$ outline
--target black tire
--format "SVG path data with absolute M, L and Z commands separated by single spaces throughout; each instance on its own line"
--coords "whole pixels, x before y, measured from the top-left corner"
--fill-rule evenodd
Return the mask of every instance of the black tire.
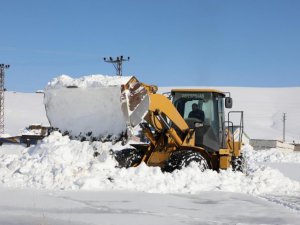
M 209 169 L 208 163 L 207 161 L 199 152 L 191 150 L 180 150 L 176 151 L 171 155 L 164 168 L 164 171 L 167 172 L 172 172 L 177 169 L 178 170 L 179 170 L 190 165 L 191 162 L 197 163 L 202 172 L 207 169 Z
M 233 155 L 232 160 L 232 167 L 233 171 L 236 171 L 244 173 L 246 172 L 246 162 L 243 156 L 243 155 L 238 156 L 240 157 L 234 157 Z
M 142 159 L 144 154 L 143 151 L 137 149 L 129 148 L 128 149 L 124 149 L 122 150 L 113 152 L 113 155 L 116 160 L 118 163 L 118 168 L 123 168 L 123 167 L 127 168 L 131 167 L 140 163 Z

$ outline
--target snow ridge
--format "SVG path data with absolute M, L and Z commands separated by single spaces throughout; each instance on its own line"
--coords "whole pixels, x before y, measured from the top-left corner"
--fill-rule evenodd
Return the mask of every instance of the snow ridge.
M 270 149 L 261 151 L 247 151 L 246 153 L 249 159 L 256 163 L 275 163 L 279 162 L 292 163 L 300 163 L 300 153 L 296 152 L 291 154 L 290 152 L 285 152 L 281 150 L 273 148 L 274 149 Z M 248 150 L 250 147 L 251 146 L 248 146 Z
M 209 170 L 202 172 L 195 166 L 188 167 L 182 170 L 171 173 L 163 173 L 158 167 L 149 167 L 142 163 L 138 168 L 120 169 L 116 168 L 116 162 L 109 154 L 110 149 L 117 150 L 123 148 L 120 143 L 114 145 L 110 142 L 93 142 L 93 143 L 70 140 L 68 136 L 63 136 L 58 132 L 54 132 L 37 145 L 23 150 L 21 156 L 16 155 L 0 154 L 0 181 L 4 186 L 21 187 L 32 187 L 40 189 L 75 190 L 79 189 L 90 190 L 131 190 L 155 193 L 190 193 L 194 194 L 203 191 L 220 191 L 244 193 L 255 195 L 268 194 L 300 195 L 300 183 L 296 181 L 291 180 L 278 171 L 266 166 L 255 164 L 255 160 L 250 160 L 247 175 L 229 170 L 218 173 L 214 171 Z M 250 158 L 253 151 L 246 146 L 244 150 Z M 96 151 L 100 153 L 99 157 L 94 158 L 92 154 Z
M 99 75 L 101 74 L 93 75 L 89 75 L 78 78 L 73 78 L 67 75 L 63 74 L 63 75 L 57 77 L 53 79 L 49 82 L 45 88 L 45 90 L 54 89 L 58 89 L 63 87 L 74 86 L 82 88 L 102 87 L 113 86 L 122 86 L 120 85 L 125 84 L 133 77 L 131 76 L 117 76 Z

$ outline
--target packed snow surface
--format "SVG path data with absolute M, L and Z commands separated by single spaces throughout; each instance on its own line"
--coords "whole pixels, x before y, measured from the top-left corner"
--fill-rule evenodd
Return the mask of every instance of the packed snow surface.
M 151 225 L 155 224 L 162 225 L 202 224 L 207 225 L 243 225 L 292 224 L 299 225 L 300 215 L 289 209 L 265 200 L 244 194 L 220 192 L 203 192 L 197 195 L 171 194 L 159 194 L 123 191 L 54 191 L 14 189 L 0 188 L 0 194 L 1 198 L 0 205 L 0 224 L 7 225 L 106 225 L 138 224 L 139 225 Z
M 126 122 L 121 107 L 121 86 L 127 83 L 131 77 L 108 76 L 98 75 L 85 76 L 85 77 L 74 79 L 66 75 L 62 75 L 61 77 L 55 78 L 49 83 L 45 89 L 45 96 L 44 101 L 47 116 L 52 127 L 57 128 L 63 133 L 67 131 L 70 136 L 80 138 L 95 138 L 99 140 L 104 138 L 119 139 L 126 130 Z
M 37 145 L 23 150 L 21 156 L 15 155 L 0 154 L 0 181 L 7 186 L 18 187 L 32 187 L 46 189 L 62 189 L 66 190 L 73 189 L 96 190 L 131 190 L 155 193 L 197 193 L 203 191 L 218 191 L 235 192 L 258 195 L 271 193 L 273 194 L 300 195 L 300 183 L 292 180 L 286 177 L 278 171 L 262 165 L 256 164 L 255 154 L 251 154 L 252 151 L 249 146 L 244 149 L 251 161 L 251 165 L 249 165 L 247 175 L 239 172 L 234 172 L 229 170 L 218 173 L 214 171 L 208 170 L 202 173 L 195 165 L 172 173 L 164 173 L 157 167 L 149 167 L 144 164 L 142 164 L 136 168 L 122 169 L 116 168 L 116 161 L 110 156 L 109 149 L 117 150 L 125 147 L 118 143 L 114 145 L 110 142 L 93 142 L 93 143 L 70 140 L 68 136 L 63 136 L 58 132 L 54 132 Z M 96 151 L 100 153 L 99 157 L 94 158 L 92 154 Z

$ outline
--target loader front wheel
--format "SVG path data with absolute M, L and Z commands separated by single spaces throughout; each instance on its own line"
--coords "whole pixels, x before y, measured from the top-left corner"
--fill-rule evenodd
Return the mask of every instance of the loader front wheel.
M 179 150 L 174 152 L 166 163 L 164 170 L 166 172 L 172 172 L 177 169 L 178 170 L 179 170 L 190 165 L 192 163 L 196 163 L 202 172 L 207 169 L 209 169 L 209 167 L 207 161 L 199 152 L 191 150 Z
M 113 154 L 114 157 L 118 163 L 118 166 L 116 167 L 123 168 L 127 168 L 132 167 L 138 165 L 141 161 L 143 157 L 144 154 L 142 150 L 140 150 L 132 148 L 128 148 L 119 151 L 115 151 Z

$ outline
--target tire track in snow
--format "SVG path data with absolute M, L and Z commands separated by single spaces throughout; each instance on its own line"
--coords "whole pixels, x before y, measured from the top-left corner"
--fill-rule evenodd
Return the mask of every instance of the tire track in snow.
M 294 196 L 286 195 L 288 196 L 279 195 L 281 196 L 273 195 L 267 195 L 263 196 L 259 196 L 263 199 L 276 204 L 279 205 L 283 206 L 297 212 L 300 212 L 300 195 L 298 196 Z

